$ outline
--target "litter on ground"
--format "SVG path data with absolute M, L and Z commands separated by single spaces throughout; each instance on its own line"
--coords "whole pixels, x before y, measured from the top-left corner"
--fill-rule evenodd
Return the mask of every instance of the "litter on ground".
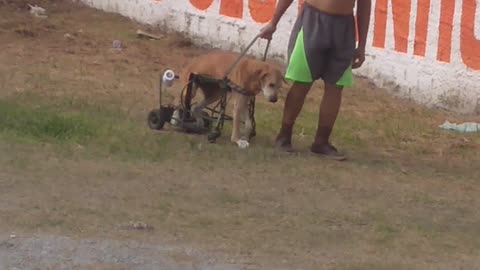
M 448 130 L 456 131 L 461 133 L 480 132 L 480 123 L 472 122 L 467 122 L 459 124 L 455 123 L 450 123 L 449 121 L 445 121 L 442 125 L 438 126 L 443 129 Z

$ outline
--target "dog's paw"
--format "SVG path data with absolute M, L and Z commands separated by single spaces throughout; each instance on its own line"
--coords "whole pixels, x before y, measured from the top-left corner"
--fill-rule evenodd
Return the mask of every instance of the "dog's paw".
M 237 143 L 238 147 L 242 149 L 244 149 L 248 148 L 250 144 L 249 143 L 248 141 L 244 140 L 238 140 Z

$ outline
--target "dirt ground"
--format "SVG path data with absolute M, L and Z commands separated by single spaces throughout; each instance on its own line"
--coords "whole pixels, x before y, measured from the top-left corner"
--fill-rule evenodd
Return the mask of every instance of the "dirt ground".
M 480 117 L 425 108 L 389 95 L 389 89 L 378 89 L 365 79 L 358 79 L 355 87 L 345 90 L 344 104 L 334 134 L 334 143 L 349 153 L 349 161 L 340 163 L 322 160 L 306 151 L 316 129 L 317 106 L 321 98 L 321 85 L 313 89 L 296 128 L 294 142 L 300 153 L 289 155 L 272 150 L 271 143 L 279 124 L 283 102 L 273 105 L 258 99 L 257 119 L 258 135 L 250 149 L 243 151 L 228 143 L 229 123 L 222 139 L 215 145 L 208 144 L 205 137 L 182 134 L 168 129 L 160 133 L 149 131 L 144 120 L 157 101 L 156 80 L 165 68 L 178 70 L 194 56 L 202 54 L 209 49 L 195 47 L 187 38 L 137 24 L 121 17 L 62 1 L 37 1 L 47 12 L 48 18 L 36 18 L 29 14 L 25 1 L 0 0 L 0 269 L 304 269 L 449 269 L 480 269 L 480 168 L 480 135 L 451 133 L 437 128 L 444 122 L 480 121 Z M 135 33 L 139 28 L 163 35 L 161 41 L 138 39 Z M 122 50 L 111 48 L 114 39 L 122 42 Z

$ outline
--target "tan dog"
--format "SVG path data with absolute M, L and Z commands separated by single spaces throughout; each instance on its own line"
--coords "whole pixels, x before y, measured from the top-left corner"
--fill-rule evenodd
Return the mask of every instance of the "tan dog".
M 264 97 L 270 102 L 275 103 L 278 99 L 278 94 L 281 87 L 285 81 L 282 72 L 271 64 L 245 56 L 240 61 L 234 68 L 228 77 L 233 83 L 248 91 L 253 95 L 257 95 L 263 92 Z M 193 73 L 207 76 L 216 79 L 222 79 L 225 75 L 227 71 L 238 58 L 240 54 L 219 51 L 210 53 L 193 59 L 189 65 L 183 69 L 180 75 L 180 81 L 182 85 L 186 85 L 190 74 Z M 248 111 L 248 102 L 252 97 L 248 96 L 232 91 L 230 96 L 233 103 L 233 117 L 231 140 L 241 148 L 248 148 L 253 126 Z M 222 94 L 222 90 L 218 87 L 205 89 L 195 85 L 192 91 L 192 99 L 196 94 L 199 88 L 203 94 L 203 99 L 192 109 L 194 115 L 198 115 L 207 106 L 219 100 Z M 245 124 L 245 128 L 244 137 L 241 133 L 241 123 L 243 120 Z M 174 104 L 180 104 L 180 94 L 178 96 Z

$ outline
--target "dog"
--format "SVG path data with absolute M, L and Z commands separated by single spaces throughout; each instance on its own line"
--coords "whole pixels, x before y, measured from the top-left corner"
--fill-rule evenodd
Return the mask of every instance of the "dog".
M 268 102 L 277 103 L 279 92 L 285 81 L 283 74 L 278 67 L 266 62 L 258 60 L 252 57 L 244 56 L 232 70 L 228 77 L 228 79 L 238 86 L 247 91 L 251 95 L 246 95 L 233 91 L 230 93 L 233 104 L 232 127 L 231 142 L 238 145 L 242 149 L 249 147 L 249 141 L 251 137 L 253 129 L 252 120 L 248 111 L 248 102 L 252 97 L 262 93 Z M 179 81 L 183 86 L 188 83 L 189 76 L 193 73 L 220 80 L 224 78 L 228 70 L 240 55 L 232 52 L 218 51 L 214 51 L 193 59 L 181 72 Z M 213 103 L 219 101 L 223 94 L 221 87 L 211 87 L 206 89 L 194 84 L 192 91 L 192 100 L 196 95 L 199 89 L 203 95 L 203 99 L 192 108 L 192 115 L 197 116 L 202 112 L 204 108 Z M 180 104 L 180 98 L 185 99 L 182 95 L 178 94 L 174 104 Z M 242 121 L 244 124 L 244 136 L 242 136 L 241 127 Z M 177 117 L 178 111 L 174 111 L 174 118 Z

